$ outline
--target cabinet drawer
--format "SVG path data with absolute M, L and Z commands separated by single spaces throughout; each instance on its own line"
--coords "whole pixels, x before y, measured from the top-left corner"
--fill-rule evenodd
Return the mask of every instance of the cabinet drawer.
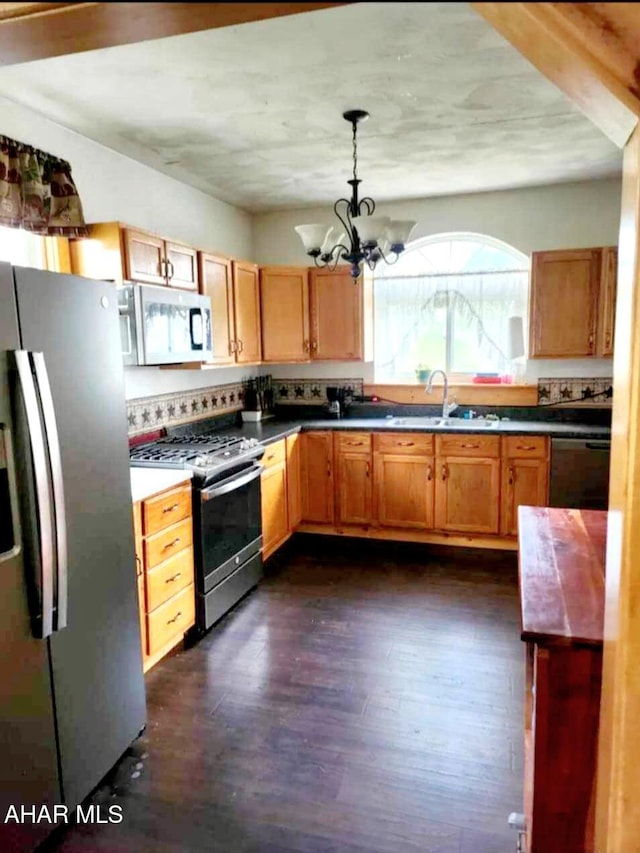
M 285 462 L 286 458 L 286 444 L 284 439 L 267 445 L 263 456 L 261 462 L 265 468 Z
M 192 521 L 190 517 L 145 540 L 145 570 L 150 570 L 180 551 L 192 546 Z
M 503 436 L 503 456 L 511 458 L 530 458 L 543 459 L 547 458 L 548 452 L 548 439 L 544 436 L 524 436 Z
M 433 434 L 411 433 L 376 433 L 374 436 L 374 451 L 382 453 L 391 453 L 397 455 L 419 455 L 423 456 L 427 455 L 432 456 L 434 452 L 434 438 Z
M 177 636 L 185 633 L 195 622 L 195 585 L 191 584 L 148 615 L 148 637 L 149 655 L 154 655 Z
M 436 451 L 438 456 L 470 456 L 492 458 L 500 458 L 500 437 L 474 434 L 448 434 L 436 436 Z
M 191 486 L 187 485 L 161 494 L 156 497 L 145 500 L 143 506 L 144 535 L 154 534 L 163 529 L 191 515 Z
M 193 565 L 193 548 L 188 548 L 161 563 L 155 568 L 146 573 L 146 595 L 147 611 L 151 612 L 188 585 L 193 583 L 194 578 Z
M 368 454 L 371 452 L 371 434 L 364 432 L 353 432 L 339 433 L 334 433 L 335 448 L 339 451 L 360 452 Z

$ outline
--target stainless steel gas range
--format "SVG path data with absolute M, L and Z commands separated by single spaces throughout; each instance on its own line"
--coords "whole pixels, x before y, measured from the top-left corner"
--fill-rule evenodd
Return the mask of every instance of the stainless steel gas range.
M 261 547 L 262 543 L 260 477 L 263 466 L 259 462 L 265 447 L 256 440 L 210 433 L 187 434 L 169 436 L 130 448 L 130 462 L 133 467 L 189 468 L 193 473 L 194 547 L 197 598 L 196 605 L 196 625 L 200 633 L 206 631 L 258 582 L 262 575 Z

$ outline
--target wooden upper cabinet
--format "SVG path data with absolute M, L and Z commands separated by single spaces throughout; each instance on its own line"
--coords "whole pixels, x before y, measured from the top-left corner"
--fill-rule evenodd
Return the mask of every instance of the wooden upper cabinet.
M 598 355 L 606 357 L 613 356 L 617 271 L 617 247 L 605 247 L 602 251 L 602 258 L 600 288 L 599 321 L 598 348 Z
M 118 284 L 128 281 L 199 291 L 199 281 L 196 249 L 168 241 L 161 237 L 130 227 L 119 222 L 94 223 L 89 226 L 89 239 L 69 239 L 69 250 L 72 273 L 92 278 L 114 280 Z
M 309 293 L 307 268 L 291 267 L 262 267 L 260 271 L 260 301 L 262 328 L 262 360 L 266 362 L 295 362 L 308 361 L 310 357 L 309 322 Z
M 530 328 L 530 358 L 582 357 L 595 355 L 600 283 L 601 249 L 565 250 L 534 253 L 532 257 Z
M 315 360 L 361 360 L 364 356 L 364 330 L 363 283 L 361 278 L 355 283 L 347 268 L 339 268 L 333 272 L 323 269 L 311 269 L 310 274 L 311 348 L 311 357 Z
M 202 294 L 210 298 L 212 307 L 212 331 L 213 355 L 211 362 L 217 364 L 235 364 L 235 334 L 232 266 L 231 260 L 200 252 L 199 259 L 199 269 Z
M 334 522 L 334 486 L 332 433 L 328 431 L 309 431 L 301 434 L 301 471 L 302 493 L 302 521 L 330 524 Z
M 142 232 L 127 228 L 123 232 L 124 247 L 125 251 L 126 278 L 139 282 L 160 285 L 167 284 L 165 252 L 165 244 L 164 240 Z
M 236 338 L 236 362 L 241 363 L 255 364 L 261 361 L 261 338 L 260 313 L 259 277 L 257 264 L 233 260 L 232 267 L 234 298 L 234 314 Z
M 165 256 L 167 281 L 170 286 L 188 290 L 199 291 L 199 282 L 197 258 L 197 251 L 186 246 L 167 242 L 165 246 Z

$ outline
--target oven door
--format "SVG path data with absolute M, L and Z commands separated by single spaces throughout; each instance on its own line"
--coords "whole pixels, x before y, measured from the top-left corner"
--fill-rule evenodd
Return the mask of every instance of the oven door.
M 199 593 L 207 593 L 243 563 L 259 552 L 262 543 L 261 534 L 261 493 L 260 478 L 263 466 L 255 461 L 231 474 L 224 479 L 195 493 L 195 521 L 197 580 Z

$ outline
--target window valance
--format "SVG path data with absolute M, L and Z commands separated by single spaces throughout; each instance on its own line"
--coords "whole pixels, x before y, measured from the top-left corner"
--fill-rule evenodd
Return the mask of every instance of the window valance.
M 88 236 L 88 230 L 85 225 L 81 202 L 71 174 L 71 164 L 48 153 L 0 134 L 0 225 L 24 229 L 45 236 Z

